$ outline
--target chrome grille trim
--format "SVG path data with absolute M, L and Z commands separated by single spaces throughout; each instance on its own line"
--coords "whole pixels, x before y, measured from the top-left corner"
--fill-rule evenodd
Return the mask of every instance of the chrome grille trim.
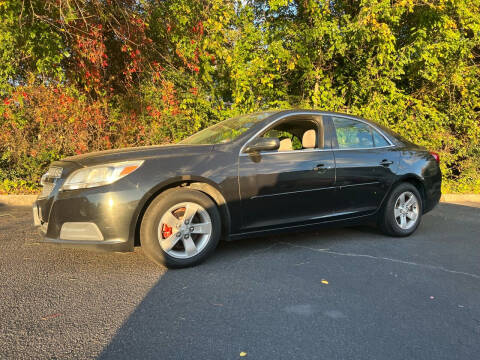
M 43 186 L 42 191 L 39 197 L 42 198 L 48 197 L 53 190 L 55 186 L 55 183 L 44 183 Z
M 51 166 L 48 170 L 41 178 L 40 183 L 43 187 L 42 189 L 42 193 L 40 194 L 39 198 L 44 198 L 49 196 L 55 187 L 56 183 L 56 179 L 60 179 L 63 172 L 63 168 L 61 167 Z

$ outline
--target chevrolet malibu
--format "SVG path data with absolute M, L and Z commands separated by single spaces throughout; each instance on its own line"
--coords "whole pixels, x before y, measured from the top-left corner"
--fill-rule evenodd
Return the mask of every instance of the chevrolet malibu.
M 46 242 L 69 246 L 115 251 L 132 251 L 135 245 L 141 245 L 147 256 L 157 263 L 172 267 L 183 267 L 198 264 L 213 252 L 221 238 L 231 240 L 275 232 L 300 231 L 320 226 L 374 223 L 386 234 L 397 237 L 410 235 L 418 228 L 422 215 L 434 208 L 441 196 L 441 175 L 438 155 L 408 141 L 379 125 L 351 115 L 311 110 L 289 110 L 254 113 L 226 120 L 199 132 L 175 145 L 129 148 L 98 152 L 70 157 L 52 163 L 41 182 L 43 189 L 33 207 L 34 224 L 40 228 Z

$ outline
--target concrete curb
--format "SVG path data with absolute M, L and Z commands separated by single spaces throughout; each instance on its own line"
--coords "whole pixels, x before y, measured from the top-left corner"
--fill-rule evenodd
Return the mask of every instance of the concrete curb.
M 480 194 L 443 194 L 441 198 L 442 203 L 443 202 L 480 202 Z
M 19 206 L 32 206 L 38 195 L 0 195 L 0 205 Z M 473 202 L 480 203 L 480 194 L 443 194 L 441 198 L 441 202 Z
M 32 206 L 38 195 L 36 194 L 34 195 L 0 195 L 0 206 L 4 205 L 11 206 Z

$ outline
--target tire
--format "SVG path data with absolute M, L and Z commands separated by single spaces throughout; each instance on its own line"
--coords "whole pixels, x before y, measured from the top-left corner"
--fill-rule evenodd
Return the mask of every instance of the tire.
M 398 185 L 392 190 L 383 207 L 379 215 L 378 224 L 379 227 L 382 232 L 388 235 L 396 237 L 403 237 L 408 236 L 415 232 L 421 221 L 423 210 L 422 198 L 418 190 L 413 184 L 405 182 Z M 412 198 L 410 195 L 413 195 L 413 202 L 414 205 L 406 207 L 402 206 L 402 201 L 401 197 L 404 196 L 403 201 L 404 205 L 408 205 L 408 201 Z M 403 216 L 405 220 L 401 220 Z
M 186 188 L 177 188 L 167 190 L 155 198 L 148 207 L 143 217 L 140 229 L 140 240 L 142 248 L 147 256 L 156 263 L 172 268 L 179 268 L 197 265 L 213 253 L 220 239 L 221 233 L 221 218 L 217 206 L 210 197 L 199 191 Z M 185 215 L 190 217 L 185 219 Z

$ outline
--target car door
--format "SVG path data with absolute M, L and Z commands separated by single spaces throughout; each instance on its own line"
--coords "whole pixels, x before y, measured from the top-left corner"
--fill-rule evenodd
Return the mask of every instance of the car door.
M 333 153 L 330 146 L 325 144 L 324 139 L 323 122 L 321 116 L 298 116 L 280 120 L 257 136 L 265 136 L 278 129 L 282 133 L 287 134 L 286 138 L 282 140 L 279 150 L 249 154 L 244 152 L 239 155 L 239 185 L 241 201 L 243 231 L 251 231 L 271 227 L 275 228 L 322 221 L 334 211 L 334 198 L 335 166 Z M 315 130 L 315 144 L 305 144 L 306 132 Z M 289 125 L 294 136 L 289 141 Z M 303 138 L 299 147 L 299 137 Z M 287 145 L 282 144 L 286 141 Z
M 336 165 L 336 186 L 337 190 L 336 201 L 338 215 L 346 217 L 365 215 L 374 212 L 379 206 L 395 178 L 392 170 L 398 164 L 399 154 L 386 136 L 366 122 L 351 118 L 339 116 L 330 116 L 327 121 L 329 121 L 328 127 L 332 134 L 332 142 Z

